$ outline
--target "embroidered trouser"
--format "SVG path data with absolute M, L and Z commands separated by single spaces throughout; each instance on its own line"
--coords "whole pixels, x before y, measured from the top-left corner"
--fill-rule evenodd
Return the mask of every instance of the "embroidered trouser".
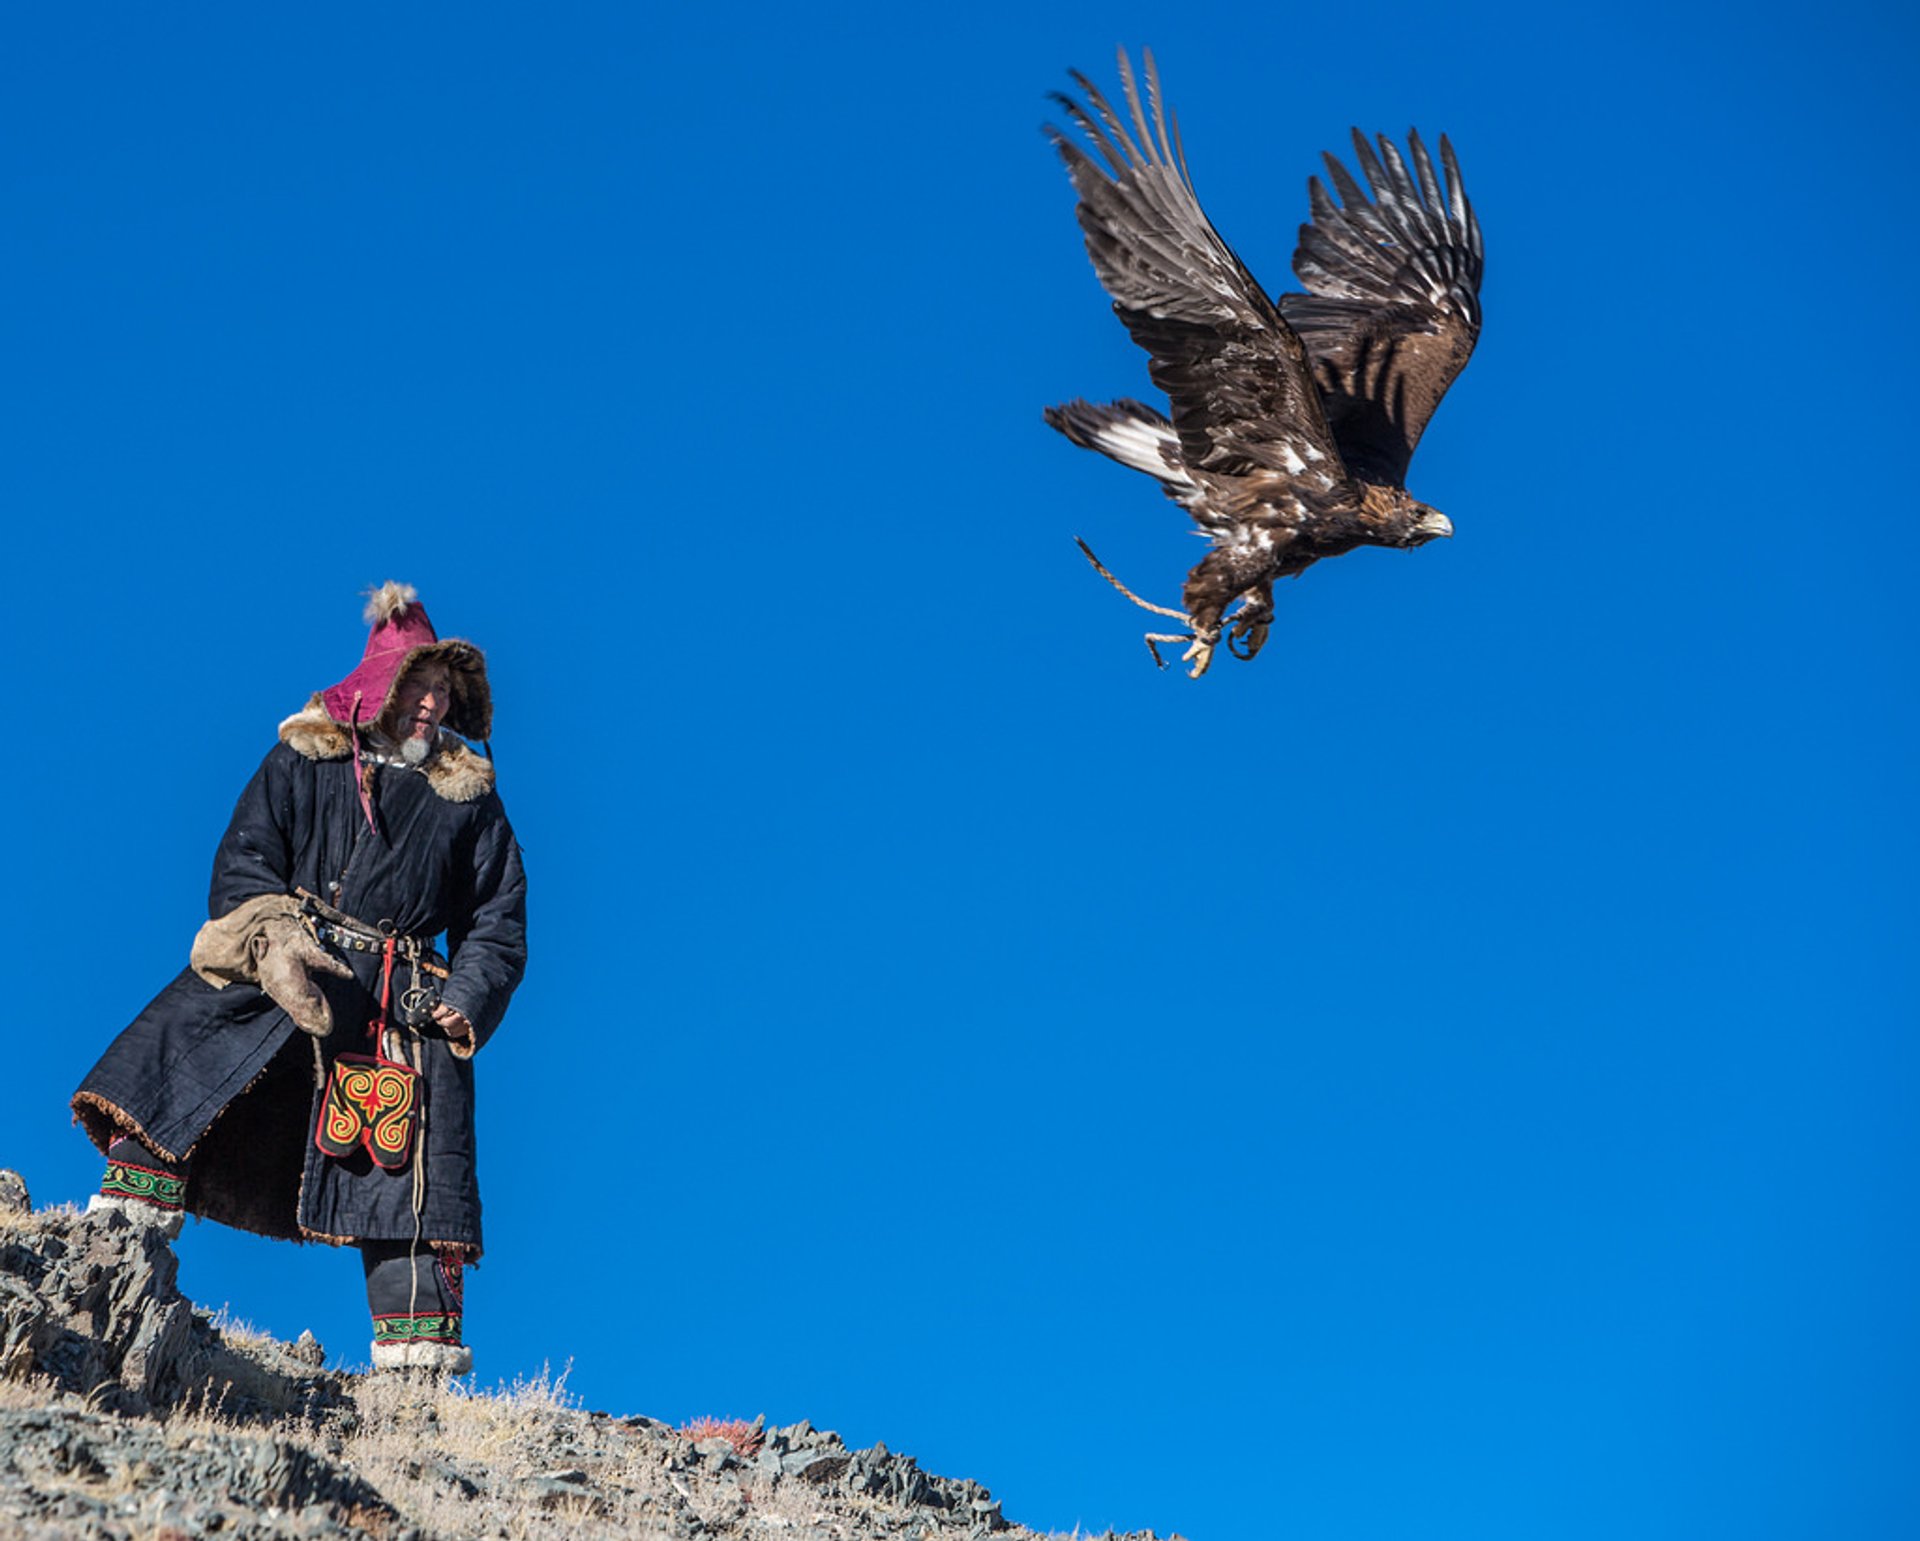
M 107 1164 L 100 1191 L 103 1196 L 151 1208 L 167 1215 L 181 1214 L 186 1182 L 185 1163 L 167 1163 L 133 1137 L 121 1136 L 111 1141 L 107 1155 Z
M 376 1346 L 429 1343 L 461 1346 L 464 1291 L 463 1265 L 457 1252 L 439 1253 L 426 1243 L 369 1240 L 359 1243 Z M 101 1196 L 154 1213 L 156 1218 L 180 1216 L 186 1184 L 186 1164 L 166 1162 L 134 1138 L 122 1135 L 110 1143 Z
M 425 1243 L 366 1241 L 360 1243 L 376 1348 L 381 1344 L 402 1345 L 418 1343 L 461 1344 L 464 1287 L 462 1265 L 458 1255 L 438 1253 Z

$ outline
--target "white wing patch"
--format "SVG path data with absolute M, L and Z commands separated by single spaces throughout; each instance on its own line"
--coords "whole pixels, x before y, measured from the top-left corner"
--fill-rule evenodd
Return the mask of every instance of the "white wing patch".
M 1307 439 L 1280 440 L 1279 445 L 1282 466 L 1289 474 L 1298 475 L 1307 471 L 1310 465 L 1324 462 L 1327 456 Z M 1324 471 L 1319 473 L 1317 478 L 1323 487 L 1331 487 L 1333 479 Z
M 1174 485 L 1193 486 L 1180 459 L 1178 438 L 1169 427 L 1138 418 L 1116 418 L 1100 427 L 1093 435 L 1095 445 L 1102 451 L 1123 464 Z

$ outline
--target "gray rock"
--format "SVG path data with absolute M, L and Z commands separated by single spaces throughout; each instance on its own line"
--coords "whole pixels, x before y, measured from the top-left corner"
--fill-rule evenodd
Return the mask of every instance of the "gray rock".
M 599 1516 L 605 1515 L 609 1509 L 604 1498 L 580 1482 L 550 1477 L 536 1477 L 528 1480 L 525 1485 L 526 1490 L 537 1506 L 546 1510 L 565 1508 Z
M 73 1517 L 104 1518 L 127 1492 L 135 1493 L 140 1514 L 163 1513 L 141 1533 L 163 1534 L 169 1526 L 183 1535 L 204 1534 L 243 1524 L 262 1511 L 300 1512 L 348 1523 L 351 1535 L 363 1535 L 362 1520 L 384 1527 L 398 1515 L 368 1483 L 288 1439 L 219 1433 L 173 1438 L 160 1426 L 70 1410 L 0 1410 L 0 1517 L 24 1518 L 23 1490 L 55 1491 L 71 1501 Z M 164 1489 L 154 1478 L 164 1473 Z
M 0 1213 L 29 1214 L 32 1208 L 27 1186 L 20 1174 L 10 1169 L 0 1169 Z
M 314 1409 L 340 1399 L 339 1384 L 291 1352 L 274 1345 L 243 1348 L 232 1343 L 177 1290 L 177 1257 L 163 1236 L 112 1210 L 63 1222 L 49 1215 L 35 1231 L 0 1232 L 0 1377 L 16 1381 L 40 1377 L 85 1399 L 94 1409 L 127 1417 L 179 1405 L 217 1406 L 230 1418 L 247 1419 Z

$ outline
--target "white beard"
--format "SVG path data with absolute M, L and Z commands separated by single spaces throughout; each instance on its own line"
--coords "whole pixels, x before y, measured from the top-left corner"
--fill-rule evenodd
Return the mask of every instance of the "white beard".
M 430 756 L 435 746 L 433 739 L 416 737 L 410 735 L 402 740 L 399 746 L 400 757 L 408 766 L 417 767 L 423 765 Z

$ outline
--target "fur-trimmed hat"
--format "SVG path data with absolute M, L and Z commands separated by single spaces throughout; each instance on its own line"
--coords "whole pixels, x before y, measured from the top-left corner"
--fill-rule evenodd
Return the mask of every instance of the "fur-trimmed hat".
M 444 725 L 467 739 L 486 740 L 491 734 L 491 699 L 483 653 L 469 642 L 458 639 L 439 640 L 414 587 L 390 581 L 371 591 L 364 617 L 372 628 L 360 664 L 347 678 L 321 693 L 325 709 L 333 720 L 348 727 L 373 724 L 393 707 L 400 680 L 413 665 L 429 661 L 445 663 L 449 671 L 452 694 Z

